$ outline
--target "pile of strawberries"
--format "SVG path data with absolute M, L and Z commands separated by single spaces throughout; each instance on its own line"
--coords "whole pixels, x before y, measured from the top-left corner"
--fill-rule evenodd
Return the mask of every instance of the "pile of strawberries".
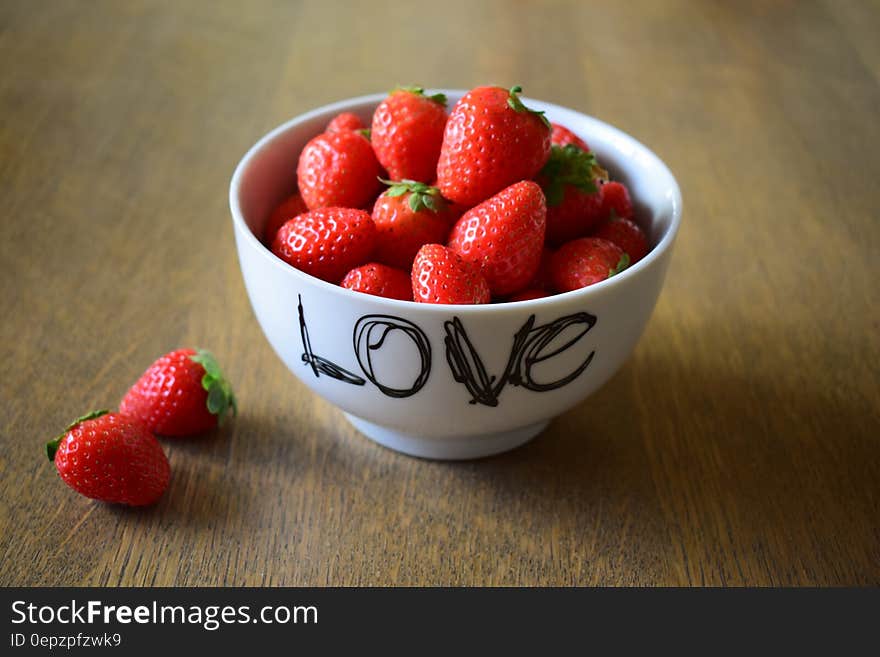
M 197 435 L 215 428 L 229 411 L 236 412 L 236 399 L 214 356 L 206 350 L 180 349 L 164 355 L 152 364 L 128 391 L 120 403 L 119 412 L 95 411 L 74 420 L 63 433 L 46 444 L 46 452 L 64 482 L 78 492 L 90 498 L 106 502 L 138 506 L 148 505 L 158 501 L 168 486 L 170 478 L 170 464 L 155 435 L 178 437 Z
M 519 97 L 520 88 L 480 87 L 469 91 L 447 114 L 444 94 L 426 95 L 421 87 L 396 88 L 375 110 L 369 130 L 354 113 L 340 114 L 301 150 L 297 168 L 297 190 L 276 209 L 267 222 L 264 238 L 274 254 L 303 272 L 356 291 L 396 299 L 438 304 L 473 304 L 533 299 L 574 290 L 605 280 L 641 259 L 649 251 L 646 236 L 636 222 L 629 193 L 623 183 L 610 181 L 585 142 L 562 125 L 551 124 L 543 113 L 527 108 Z

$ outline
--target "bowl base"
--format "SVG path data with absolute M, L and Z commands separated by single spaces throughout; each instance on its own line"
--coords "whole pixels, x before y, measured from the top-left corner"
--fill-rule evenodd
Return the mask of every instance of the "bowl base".
M 369 422 L 358 417 L 344 413 L 347 420 L 360 432 L 372 440 L 390 449 L 415 457 L 439 460 L 462 460 L 482 458 L 511 450 L 526 443 L 543 431 L 549 423 L 549 420 L 507 431 L 487 434 L 441 438 L 432 438 L 404 433 Z

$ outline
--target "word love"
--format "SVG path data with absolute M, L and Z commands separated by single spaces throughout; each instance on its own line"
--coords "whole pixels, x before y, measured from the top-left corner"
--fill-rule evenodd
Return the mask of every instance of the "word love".
M 464 385 L 471 396 L 469 403 L 497 407 L 500 394 L 508 384 L 537 392 L 546 392 L 560 388 L 572 382 L 586 370 L 595 355 L 593 350 L 567 374 L 554 380 L 543 382 L 535 379 L 533 368 L 554 358 L 561 358 L 589 332 L 598 320 L 595 316 L 583 311 L 561 317 L 551 322 L 535 326 L 536 317 L 532 314 L 513 336 L 512 346 L 505 368 L 500 376 L 490 375 L 459 317 L 444 322 L 444 343 L 446 360 L 454 380 Z M 353 385 L 364 386 L 368 380 L 387 396 L 402 399 L 416 394 L 427 383 L 432 367 L 432 350 L 427 335 L 420 327 L 405 319 L 389 315 L 365 315 L 358 319 L 353 328 L 353 348 L 362 375 L 354 373 L 315 353 L 312 347 L 301 297 L 298 304 L 299 325 L 304 352 L 301 360 L 312 368 L 315 377 L 323 375 Z M 416 377 L 409 386 L 396 387 L 380 380 L 377 374 L 377 366 L 389 336 L 396 331 L 412 342 L 418 358 Z M 565 341 L 556 340 L 565 332 L 570 333 Z

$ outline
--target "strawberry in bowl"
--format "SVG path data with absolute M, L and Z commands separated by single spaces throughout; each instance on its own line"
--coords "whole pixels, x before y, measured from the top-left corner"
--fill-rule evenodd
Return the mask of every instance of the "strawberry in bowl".
M 412 89 L 348 100 L 300 115 L 266 135 L 251 148 L 236 168 L 230 187 L 230 204 L 240 265 L 251 304 L 265 336 L 284 363 L 309 388 L 341 409 L 356 429 L 383 445 L 414 456 L 444 459 L 478 458 L 510 449 L 538 435 L 554 417 L 583 401 L 619 369 L 638 341 L 661 290 L 681 216 L 681 195 L 674 177 L 660 159 L 639 142 L 611 126 L 570 109 L 524 97 L 518 87 L 482 87 L 469 91 Z M 311 143 L 349 144 L 364 164 L 356 171 L 332 164 L 327 176 L 314 165 L 298 175 L 298 164 Z M 299 192 L 309 208 L 280 226 L 269 249 L 261 241 L 275 209 Z M 360 126 L 380 126 L 385 134 L 374 145 Z M 333 124 L 352 135 L 343 140 L 322 138 Z M 437 124 L 446 119 L 438 151 Z M 363 148 L 365 142 L 373 148 L 376 165 Z M 379 168 L 375 187 L 366 180 Z M 436 152 L 436 177 L 430 174 Z

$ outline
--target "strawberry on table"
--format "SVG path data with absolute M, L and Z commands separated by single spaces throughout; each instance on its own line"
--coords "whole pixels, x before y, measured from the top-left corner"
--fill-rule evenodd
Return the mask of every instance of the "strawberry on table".
M 527 108 L 519 98 L 520 87 L 516 86 L 509 90 L 498 87 L 479 87 L 468 92 L 453 108 L 446 125 L 437 170 L 438 185 L 444 197 L 465 207 L 471 207 L 485 200 L 516 182 L 533 178 L 542 168 L 550 156 L 551 132 L 549 121 L 539 112 Z
M 264 244 L 271 245 L 279 228 L 285 223 L 292 218 L 308 211 L 308 209 L 298 191 L 283 201 L 272 213 L 269 218 L 264 231 Z
M 62 480 L 71 488 L 84 496 L 104 502 L 138 506 L 148 505 L 156 502 L 167 488 L 170 477 L 170 468 L 168 460 L 156 438 L 143 423 L 136 419 L 104 410 L 94 412 L 79 418 L 69 425 L 62 434 L 46 444 L 47 456 L 54 464 Z
M 396 89 L 378 105 L 372 117 L 371 142 L 379 162 L 388 172 L 389 177 L 395 180 L 413 180 L 428 183 L 435 177 L 447 116 L 445 109 L 447 100 L 444 94 L 425 95 L 422 87 L 403 87 Z
M 328 132 L 355 131 L 364 130 L 366 127 L 359 117 L 353 113 L 349 112 L 343 112 L 332 119 L 328 124 L 325 131 Z
M 273 253 L 297 269 L 331 283 L 338 283 L 348 271 L 370 261 L 376 244 L 376 228 L 369 214 L 362 210 L 338 207 L 328 207 L 311 211 L 291 219 L 279 229 L 271 248 Z
M 493 296 L 503 296 L 522 290 L 534 276 L 539 266 L 545 237 L 546 213 L 545 199 L 540 187 L 532 181 L 522 181 L 508 187 L 466 213 L 457 221 L 450 234 L 448 246 L 465 260 L 478 266 L 489 285 Z
M 561 247 L 551 258 L 551 274 L 555 290 L 562 293 L 585 287 L 605 280 L 625 269 L 629 264 L 629 259 L 626 253 L 616 245 L 604 239 L 592 237 L 586 237 L 569 242 Z
M 601 211 L 603 218 L 610 218 L 612 213 L 619 217 L 627 219 L 633 219 L 634 215 L 634 211 L 629 192 L 626 186 L 619 182 L 609 181 L 602 185 L 600 190 L 601 204 Z
M 382 172 L 369 141 L 359 132 L 347 130 L 336 132 L 324 132 L 307 143 L 300 155 L 297 170 L 297 177 L 299 192 L 310 210 L 326 207 L 364 208 L 371 204 L 381 189 L 381 184 L 378 179 Z
M 580 138 L 573 132 L 564 126 L 556 123 L 551 123 L 552 130 L 551 139 L 552 144 L 562 147 L 571 144 L 576 146 L 587 153 L 589 148 L 585 141 Z
M 445 242 L 454 221 L 460 212 L 441 196 L 438 188 L 419 182 L 404 180 L 399 182 L 385 181 L 390 187 L 377 199 L 372 211 L 372 218 L 377 230 L 377 245 L 374 260 L 394 267 L 409 269 L 418 250 L 424 244 Z
M 203 349 L 178 349 L 162 356 L 151 365 L 125 395 L 120 405 L 120 413 L 136 418 L 154 433 L 165 436 L 187 436 L 199 434 L 214 428 L 224 419 L 227 411 L 237 412 L 236 399 L 213 354 Z
M 547 199 L 547 243 L 555 246 L 586 235 L 603 219 L 602 202 L 598 184 L 607 174 L 598 164 L 593 154 L 584 151 L 574 145 L 570 144 L 563 147 L 553 145 L 549 160 L 537 177 Z
M 382 297 L 407 301 L 413 301 L 412 287 L 410 274 L 406 271 L 378 263 L 370 263 L 349 271 L 340 283 L 341 287 L 364 293 Z
M 488 284 L 476 266 L 464 260 L 452 250 L 439 244 L 429 244 L 422 247 L 416 255 L 413 265 L 411 275 L 413 297 L 416 302 L 438 304 L 483 304 L 491 302 L 491 295 Z
M 629 219 L 620 217 L 612 209 L 612 216 L 596 230 L 593 236 L 607 240 L 617 245 L 628 255 L 630 264 L 634 264 L 640 260 L 647 254 L 649 249 L 646 235 L 636 223 Z

